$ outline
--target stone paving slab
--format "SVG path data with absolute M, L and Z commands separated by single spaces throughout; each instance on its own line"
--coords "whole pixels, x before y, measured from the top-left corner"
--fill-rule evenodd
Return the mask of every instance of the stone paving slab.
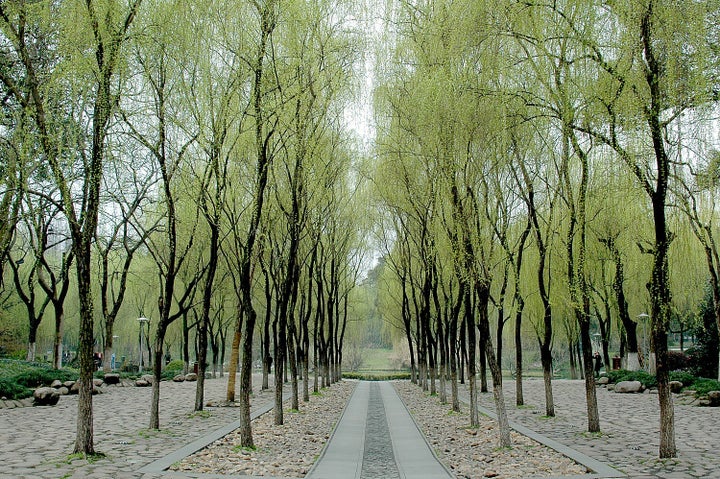
M 408 478 L 432 478 L 436 479 L 453 477 L 447 468 L 441 463 L 421 432 L 391 383 L 383 381 L 380 385 L 381 392 L 385 405 L 389 428 L 397 462 L 401 477 Z
M 370 391 L 370 382 L 360 381 L 353 392 L 337 425 L 320 456 L 307 475 L 307 479 L 333 479 L 341 477 L 351 479 L 360 477 L 364 452 L 366 424 Z

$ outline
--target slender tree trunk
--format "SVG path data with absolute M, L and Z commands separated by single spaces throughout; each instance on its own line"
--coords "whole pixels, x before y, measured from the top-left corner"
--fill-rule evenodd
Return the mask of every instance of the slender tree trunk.
M 240 346 L 242 334 L 241 335 L 243 316 L 241 312 L 238 312 L 238 319 L 237 319 L 232 341 L 230 360 L 228 366 L 228 381 L 226 391 L 226 400 L 229 404 L 235 402 L 236 382 L 237 369 L 240 359 Z
M 242 344 L 242 360 L 240 376 L 239 406 L 241 446 L 249 448 L 255 448 L 252 435 L 250 403 L 250 395 L 252 391 L 252 349 L 253 343 L 252 338 L 255 325 L 256 311 L 251 307 L 246 309 L 244 315 L 246 318 L 245 327 L 246 333 L 243 337 Z M 250 301 L 249 294 L 243 298 Z
M 60 369 L 63 365 L 63 325 L 64 311 L 61 306 L 58 312 L 58 305 L 55 308 L 55 325 L 53 349 L 53 369 Z
M 470 396 L 470 417 L 471 427 L 479 427 L 478 400 L 476 365 L 476 352 L 477 344 L 475 331 L 476 327 L 473 318 L 473 306 L 470 297 L 470 292 L 466 290 L 465 307 L 465 322 L 467 331 L 468 357 L 467 361 Z
M 516 405 L 520 406 L 524 405 L 523 384 L 523 364 L 522 341 L 522 309 L 519 305 L 515 317 L 515 329 L 514 333 L 515 345 L 515 369 L 516 377 L 515 375 L 516 393 Z
M 498 425 L 498 431 L 499 447 L 508 448 L 512 446 L 510 434 L 510 428 L 505 405 L 502 382 L 502 371 L 496 357 L 492 342 L 493 341 L 487 340 L 484 345 L 486 349 L 486 356 L 491 373 L 493 384 L 493 393 L 496 410 Z M 489 339 L 490 331 L 488 309 L 490 293 L 489 289 L 489 285 L 477 285 L 478 296 L 479 326 L 481 336 L 484 335 Z
M 77 425 L 77 431 L 74 452 L 90 455 L 95 454 L 94 444 L 92 391 L 93 387 L 93 375 L 95 368 L 93 357 L 93 339 L 94 311 L 91 287 L 90 262 L 90 253 L 89 240 L 87 246 L 78 251 L 76 255 L 76 261 L 78 289 L 78 296 L 80 300 L 80 325 L 78 349 L 79 364 L 80 368 L 79 377 Z

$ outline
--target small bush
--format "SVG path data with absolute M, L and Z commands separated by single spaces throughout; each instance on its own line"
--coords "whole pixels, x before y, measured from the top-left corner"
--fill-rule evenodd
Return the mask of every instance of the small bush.
M 682 383 L 684 387 L 687 387 L 694 383 L 697 379 L 692 373 L 684 371 L 672 371 L 670 374 L 670 381 L 678 381 Z
M 709 391 L 720 390 L 720 381 L 712 379 L 702 378 L 696 377 L 691 373 L 683 371 L 674 371 L 670 373 L 670 381 L 681 381 L 685 388 L 695 390 L 698 396 L 707 394 Z M 635 380 L 639 381 L 647 388 L 657 386 L 657 380 L 655 376 L 651 375 L 644 371 L 633 371 L 620 370 L 608 372 L 608 376 L 613 384 L 622 381 L 631 381 Z
M 402 380 L 411 378 L 410 372 L 386 372 L 388 373 L 380 372 L 346 372 L 341 375 L 346 379 L 354 379 L 370 381 Z
M 690 387 L 697 392 L 698 395 L 704 395 L 711 391 L 716 391 L 720 390 L 720 382 L 716 380 L 712 379 L 702 378 L 697 378 L 694 382 Z
M 668 351 L 668 369 L 671 371 L 689 371 L 692 369 L 693 361 L 691 357 L 685 353 L 681 351 Z
M 623 381 L 639 381 L 644 387 L 649 388 L 657 386 L 657 380 L 655 376 L 643 371 L 614 370 L 607 373 L 611 383 L 617 383 Z
M 14 400 L 22 399 L 28 397 L 32 395 L 32 390 L 21 385 L 15 382 L 8 378 L 0 378 L 0 397 L 6 397 L 7 399 Z
M 77 374 L 73 372 L 65 370 L 56 370 L 42 367 L 44 368 L 39 368 L 19 374 L 14 378 L 17 383 L 29 388 L 36 388 L 42 386 L 51 384 L 55 380 L 65 381 L 77 379 Z
M 171 371 L 175 373 L 173 374 L 177 374 L 183 371 L 184 367 L 184 363 L 181 359 L 177 359 L 169 362 L 165 367 L 165 371 Z
M 9 399 L 21 399 L 31 396 L 34 388 L 50 385 L 56 379 L 61 381 L 76 380 L 78 375 L 75 371 L 66 369 L 56 370 L 51 368 L 48 364 L 42 363 L 32 363 L 24 361 L 6 360 L 0 360 L 0 397 L 6 397 Z

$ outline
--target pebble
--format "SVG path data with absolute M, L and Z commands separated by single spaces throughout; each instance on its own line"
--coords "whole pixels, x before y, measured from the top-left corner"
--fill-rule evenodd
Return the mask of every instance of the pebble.
M 253 439 L 256 450 L 241 449 L 239 433 L 235 432 L 229 434 L 173 466 L 170 470 L 181 471 L 190 471 L 196 473 L 233 474 L 260 476 L 302 477 L 306 475 L 316 458 L 321 452 L 326 439 L 330 436 L 356 383 L 348 381 L 342 381 L 322 390 L 319 396 L 311 395 L 308 403 L 300 402 L 300 412 L 284 411 L 284 425 L 275 425 L 272 410 L 253 421 Z M 238 462 L 239 452 L 242 459 Z
M 513 449 L 497 449 L 497 429 L 495 421 L 483 415 L 479 417 L 480 425 L 476 429 L 470 426 L 469 412 L 467 407 L 461 408 L 461 412 L 450 414 L 450 404 L 441 404 L 438 397 L 429 397 L 417 386 L 407 381 L 394 382 L 395 387 L 429 442 L 433 445 L 440 445 L 440 459 L 459 477 L 477 477 L 477 471 L 483 471 L 483 477 L 518 478 L 552 476 L 568 476 L 586 474 L 586 469 L 568 458 L 517 433 L 511 433 Z M 492 469 L 488 468 L 488 464 L 492 464 Z

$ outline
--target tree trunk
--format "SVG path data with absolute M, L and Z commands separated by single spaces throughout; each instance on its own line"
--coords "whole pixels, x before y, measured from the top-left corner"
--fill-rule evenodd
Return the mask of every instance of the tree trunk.
M 497 361 L 492 341 L 486 340 L 484 344 L 486 351 L 486 356 L 491 373 L 493 384 L 493 393 L 496 410 L 498 425 L 498 431 L 499 447 L 504 448 L 508 448 L 512 446 L 510 434 L 510 428 L 506 410 L 502 384 L 502 373 L 500 365 Z M 489 298 L 490 296 L 489 285 L 478 285 L 477 290 L 479 295 L 478 302 L 479 319 L 478 326 L 480 331 L 480 335 L 489 338 L 490 334 L 490 330 L 488 312 Z
M 472 427 L 479 427 L 478 401 L 478 397 L 476 371 L 476 350 L 477 344 L 475 330 L 476 327 L 474 323 L 472 302 L 470 298 L 470 292 L 467 291 L 465 301 L 465 321 L 467 332 L 468 356 L 467 365 L 470 395 L 470 422 Z
M 93 343 L 94 311 L 91 287 L 90 262 L 91 258 L 89 245 L 89 241 L 83 255 L 83 250 L 76 252 L 76 261 L 78 288 L 78 294 L 80 301 L 80 324 L 78 350 L 79 364 L 80 368 L 79 377 L 77 425 L 77 434 L 73 452 L 89 455 L 95 454 L 93 426 L 93 399 L 92 395 L 93 383 L 93 374 L 95 370 L 95 364 L 93 360 Z
M 589 314 L 584 314 L 579 318 L 580 326 L 580 332 L 583 354 L 583 369 L 585 376 L 585 386 L 588 426 L 588 432 L 593 433 L 600 432 L 600 423 L 597 405 L 596 391 L 596 387 L 593 368 L 592 347 L 589 329 Z
M 240 349 L 242 322 L 243 317 L 242 312 L 238 312 L 238 318 L 234 332 L 230 358 L 228 366 L 228 381 L 226 391 L 226 400 L 229 404 L 235 402 L 236 380 L 237 370 L 240 359 Z
M 516 391 L 516 405 L 520 406 L 524 405 L 523 384 L 523 364 L 522 341 L 522 309 L 519 305 L 516 313 L 515 328 L 515 369 L 516 377 L 515 375 Z
M 628 305 L 624 290 L 624 267 L 621 255 L 616 243 L 616 237 L 610 235 L 598 240 L 606 246 L 612 257 L 615 265 L 615 277 L 613 283 L 613 289 L 615 293 L 619 317 L 624 328 L 627 345 L 626 369 L 633 371 L 640 370 L 640 364 L 638 354 L 637 323 L 630 318 Z
M 250 396 L 252 389 L 252 362 L 253 332 L 255 327 L 256 313 L 249 303 L 245 303 L 250 306 L 243 312 L 246 318 L 245 329 L 246 333 L 242 340 L 242 358 L 239 400 L 238 402 L 239 406 L 241 447 L 254 448 L 254 443 L 252 435 L 250 408 Z M 250 300 L 249 287 L 244 298 L 245 302 Z
M 57 306 L 55 308 L 55 326 L 53 348 L 53 369 L 59 369 L 63 367 L 63 322 L 64 312 L 61 308 L 59 312 Z
M 540 344 L 541 358 L 541 362 L 543 371 L 543 375 L 545 394 L 545 415 L 548 417 L 554 417 L 555 415 L 553 394 L 552 385 L 552 356 L 550 348 L 541 342 Z

